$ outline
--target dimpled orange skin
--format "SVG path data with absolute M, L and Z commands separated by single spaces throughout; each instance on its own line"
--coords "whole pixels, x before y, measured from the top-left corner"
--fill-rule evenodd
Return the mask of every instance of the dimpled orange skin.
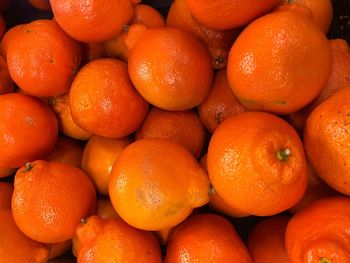
M 270 11 L 273 7 L 277 6 L 280 0 L 267 0 L 262 2 L 258 0 L 241 1 L 239 0 L 223 0 L 219 1 L 201 0 L 185 0 L 185 1 L 192 15 L 201 23 L 211 28 L 219 30 L 225 30 L 239 27 L 243 25 L 247 24 L 259 16 Z
M 227 59 L 229 51 L 234 41 L 238 34 L 238 30 L 215 30 L 207 27 L 201 24 L 196 20 L 194 19 L 184 1 L 185 0 L 177 0 L 172 3 L 169 12 L 167 16 L 167 26 L 176 28 L 191 33 L 201 41 L 203 42 L 208 49 L 212 57 L 212 64 L 215 69 L 221 69 L 226 67 L 227 63 Z
M 173 227 L 183 221 L 192 212 L 193 208 L 199 207 L 205 205 L 209 200 L 209 181 L 204 170 L 198 163 L 191 153 L 186 150 L 183 146 L 166 139 L 152 138 L 139 140 L 129 145 L 122 153 L 114 165 L 110 176 L 109 189 L 109 194 L 113 205 L 119 215 L 129 224 L 140 229 L 155 231 Z
M 311 111 L 333 94 L 342 88 L 350 85 L 350 48 L 346 40 L 342 39 L 330 39 L 329 42 L 331 48 L 332 54 L 332 60 L 331 73 L 327 83 L 324 87 L 321 92 L 314 101 L 295 113 L 288 115 L 289 120 L 292 124 L 295 127 L 301 132 L 304 128 L 307 117 L 310 115 Z
M 73 120 L 80 126 L 86 130 L 101 136 L 111 138 L 118 138 L 126 136 L 132 133 L 140 126 L 146 115 L 148 110 L 148 104 L 137 92 L 129 81 L 126 64 L 116 59 L 99 59 L 91 62 L 84 66 L 78 73 L 72 84 L 70 92 L 70 104 Z
M 80 64 L 81 58 L 81 48 L 77 41 L 72 39 L 58 26 L 56 22 L 49 20 L 36 20 L 19 28 L 17 34 L 19 35 L 15 37 L 16 41 L 10 42 L 7 52 L 7 61 L 10 74 L 15 83 L 26 93 L 41 97 L 54 96 L 62 94 L 68 90 Z
M 333 19 L 333 10 L 332 1 L 330 0 L 282 0 L 282 3 L 296 3 L 305 6 L 309 8 L 313 15 L 313 19 L 314 19 L 316 23 L 325 34 L 328 32 L 330 26 Z
M 212 189 L 211 190 L 210 200 L 208 204 L 211 208 L 225 215 L 232 217 L 242 217 L 249 216 L 249 214 L 239 211 L 231 206 L 225 201 L 219 195 L 211 185 Z M 207 171 L 208 171 L 207 164 L 207 154 L 206 154 L 201 158 L 200 162 L 201 166 Z
M 197 114 L 193 111 L 166 111 L 154 107 L 149 112 L 145 120 L 142 125 L 137 131 L 135 136 L 136 140 L 147 138 L 163 138 L 172 140 L 182 145 L 188 150 L 197 158 L 200 156 L 205 145 L 206 139 L 206 131 Z
M 123 150 L 132 142 L 131 138 L 127 137 L 113 139 L 102 137 L 95 135 L 89 140 L 84 149 L 82 161 L 82 170 L 84 170 L 90 178 L 94 184 L 96 188 L 99 193 L 104 195 L 108 195 L 108 185 L 111 171 L 114 163 Z
M 350 261 L 350 211 L 350 199 L 346 197 L 342 197 L 338 196 L 329 198 L 321 199 L 314 202 L 311 205 L 297 213 L 288 223 L 285 238 L 286 246 L 290 260 L 294 263 L 349 263 Z
M 349 133 L 350 115 L 350 107 L 349 103 L 350 97 L 350 86 L 340 90 L 318 106 L 310 115 L 307 120 L 304 132 L 304 145 L 307 156 L 317 173 L 325 182 L 338 191 L 350 196 L 350 160 L 348 156 L 350 152 L 350 137 Z
M 0 167 L 16 168 L 21 166 L 28 162 L 45 157 L 53 149 L 57 139 L 58 132 L 57 121 L 55 116 L 48 106 L 38 99 L 33 97 L 17 93 L 0 94 L 0 134 L 2 135 L 0 138 Z
M 236 262 L 245 263 L 251 263 L 253 262 L 247 248 L 246 248 L 244 244 L 229 221 L 222 217 L 214 214 L 198 214 L 190 217 L 183 223 L 177 227 L 171 236 L 167 248 L 165 263 L 176 263 L 185 262 L 192 263 L 199 262 L 208 263 L 213 262 L 232 263 Z
M 124 25 L 127 24 L 132 17 L 133 13 L 133 6 L 130 0 L 117 0 L 113 1 L 97 0 L 86 1 L 84 0 L 50 0 L 51 5 L 54 16 L 58 24 L 72 37 L 82 42 L 99 42 L 108 39 L 121 32 Z
M 307 163 L 307 168 L 308 186 L 306 192 L 303 197 L 296 205 L 289 209 L 290 212 L 294 214 L 296 213 L 318 199 L 325 198 L 337 194 L 337 192 L 335 191 L 329 186 L 317 175 L 315 170 L 311 166 L 310 162 L 308 160 Z
M 144 98 L 156 107 L 167 110 L 186 110 L 198 106 L 204 99 L 210 89 L 213 75 L 210 56 L 205 48 L 195 37 L 188 33 L 172 28 L 159 28 L 155 29 L 150 29 L 137 43 L 135 47 L 130 51 L 128 61 L 128 70 L 130 78 L 135 87 Z
M 56 114 L 58 121 L 59 128 L 60 132 L 69 137 L 79 140 L 86 140 L 90 139 L 93 135 L 92 133 L 85 130 L 76 124 L 73 120 L 70 105 L 70 101 L 69 92 L 65 93 L 65 94 L 49 98 L 49 104 L 51 108 Z
M 6 31 L 0 43 L 0 53 L 5 59 L 6 61 L 7 57 L 7 51 L 10 44 L 13 39 L 15 39 L 18 34 L 21 30 L 20 30 L 24 25 L 25 24 L 20 24 L 13 27 Z
M 10 209 L 0 209 L 0 222 L 1 220 L 0 229 L 1 234 L 0 245 L 0 257 L 2 262 L 6 262 L 37 263 L 44 263 L 48 261 L 49 253 L 49 248 L 44 244 L 32 240 L 24 235 L 18 228 L 15 223 Z
M 19 169 L 15 176 L 14 187 L 14 191 L 12 199 L 12 207 L 13 215 L 17 225 L 21 231 L 31 238 L 40 242 L 49 243 L 55 243 L 65 241 L 73 238 L 75 231 L 81 219 L 90 215 L 94 211 L 96 204 L 96 193 L 93 185 L 85 173 L 76 167 L 56 162 L 34 161 L 30 165 Z
M 83 147 L 81 143 L 68 137 L 59 136 L 54 149 L 53 150 L 45 159 L 45 160 L 59 162 L 71 165 L 80 168 L 81 166 L 82 159 L 83 153 Z
M 302 197 L 305 192 L 307 184 L 306 169 L 306 163 L 302 143 L 296 132 L 287 122 L 272 114 L 261 112 L 246 112 L 227 119 L 216 129 L 209 144 L 207 161 L 209 177 L 216 192 L 231 206 L 241 212 L 253 215 L 264 216 L 276 214 L 285 210 L 296 204 Z
M 138 23 L 142 23 L 152 28 L 162 27 L 165 26 L 165 20 L 163 16 L 159 13 L 159 11 L 152 7 L 148 5 L 143 4 L 139 4 L 135 6 L 134 11 L 133 17 L 130 23 L 131 24 Z
M 311 19 L 300 13 L 292 11 L 279 11 L 264 16 L 251 23 L 239 36 L 230 51 L 227 72 L 230 85 L 233 91 L 242 104 L 250 110 L 262 110 L 280 114 L 286 114 L 297 111 L 316 98 L 326 84 L 331 71 L 331 52 L 329 42 L 325 36 Z
M 212 133 L 213 133 L 218 126 L 227 118 L 240 113 L 247 111 L 245 107 L 241 104 L 232 91 L 229 85 L 227 78 L 226 69 L 216 72 L 214 79 L 213 85 L 209 93 L 206 97 L 204 101 L 198 106 L 198 112 L 201 119 L 205 127 Z
M 289 221 L 289 217 L 285 216 L 277 216 L 263 220 L 256 225 L 255 225 L 249 234 L 248 241 L 248 247 L 253 259 L 254 263 L 290 263 L 285 245 L 285 233 L 287 225 Z
M 7 209 L 11 209 L 11 201 L 13 190 L 14 188 L 12 184 L 5 182 L 0 182 L 0 209 L 6 208 Z
M 160 248 L 158 243 L 154 236 L 149 232 L 133 228 L 120 219 L 103 219 L 97 216 L 93 216 L 86 219 L 86 221 L 79 225 L 76 232 L 81 244 L 77 259 L 78 263 L 118 262 L 133 263 L 131 262 L 148 263 L 162 263 L 162 258 Z
M 9 74 L 8 68 L 7 65 L 6 61 L 0 54 L 0 95 L 2 94 L 9 93 L 14 91 L 14 84 Z

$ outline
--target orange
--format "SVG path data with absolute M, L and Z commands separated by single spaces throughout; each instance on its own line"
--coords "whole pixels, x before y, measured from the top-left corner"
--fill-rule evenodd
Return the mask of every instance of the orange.
M 302 143 L 296 131 L 284 120 L 272 114 L 261 112 L 246 112 L 231 117 L 224 121 L 215 131 L 210 140 L 207 159 L 209 176 L 215 190 L 229 205 L 241 212 L 253 215 L 264 216 L 276 214 L 290 208 L 300 200 L 305 192 L 307 184 L 306 169 L 306 163 Z
M 193 208 L 199 207 L 205 205 L 209 200 L 209 182 L 204 170 L 198 163 L 191 153 L 182 146 L 169 140 L 157 138 L 139 140 L 129 145 L 121 154 L 114 165 L 110 176 L 109 189 L 109 194 L 113 205 L 119 215 L 129 224 L 140 229 L 155 231 L 173 227 L 181 222 L 192 212 Z
M 138 94 L 129 81 L 126 64 L 115 59 L 99 59 L 91 62 L 84 66 L 78 73 L 72 84 L 70 92 L 70 104 L 73 120 L 84 129 L 100 136 L 111 138 L 118 138 L 126 136 L 134 132 L 140 126 L 146 115 L 148 110 L 148 103 Z
M 282 0 L 282 3 L 296 3 L 305 6 L 310 9 L 311 12 L 316 23 L 323 32 L 326 33 L 328 32 L 330 26 L 333 19 L 333 10 L 332 1 L 330 0 Z
M 0 245 L 0 257 L 2 262 L 11 262 L 18 263 L 16 262 L 27 263 L 44 263 L 48 261 L 49 253 L 49 248 L 44 244 L 35 241 L 30 239 L 23 234 L 18 228 L 15 223 L 10 209 L 0 209 L 0 222 L 1 220 L 0 229 L 1 234 Z
M 304 208 L 313 202 L 319 199 L 331 196 L 336 194 L 336 192 L 330 187 L 316 174 L 315 170 L 311 166 L 309 162 L 307 162 L 307 169 L 308 185 L 307 190 L 303 197 L 296 205 L 289 209 L 289 211 L 293 213 L 293 214 Z
M 136 229 L 130 226 L 120 219 L 103 219 L 97 216 L 93 216 L 83 221 L 78 227 L 76 232 L 81 244 L 81 248 L 78 253 L 77 262 L 80 263 L 116 262 L 161 263 L 162 261 L 161 252 L 156 239 L 151 233 Z
M 113 139 L 102 137 L 95 135 L 89 140 L 84 149 L 83 157 L 82 162 L 82 168 L 87 174 L 90 178 L 94 184 L 96 188 L 99 193 L 104 195 L 108 195 L 108 186 L 110 174 L 114 163 L 123 150 L 132 142 L 131 138 L 125 137 L 117 139 Z
M 104 46 L 105 50 L 107 56 L 120 59 L 126 63 L 131 50 L 136 44 L 139 40 L 149 28 L 147 25 L 138 22 L 130 25 L 131 26 L 125 26 L 124 32 L 104 42 Z
M 68 90 L 80 64 L 81 58 L 81 48 L 79 44 L 68 36 L 54 21 L 48 20 L 36 20 L 20 27 L 16 33 L 19 36 L 14 36 L 15 41 L 10 41 L 7 53 L 7 61 L 10 74 L 15 83 L 26 93 L 40 97 L 61 95 Z
M 3 208 L 10 209 L 11 209 L 11 200 L 14 188 L 12 184 L 5 182 L 0 182 L 0 209 L 5 209 Z
M 0 43 L 0 53 L 5 59 L 6 61 L 7 57 L 7 51 L 10 45 L 10 43 L 14 40 L 12 39 L 16 39 L 19 33 L 20 31 L 21 33 L 21 28 L 25 25 L 23 24 L 19 24 L 15 26 L 6 31 Z
M 96 214 L 97 215 L 102 218 L 105 219 L 111 218 L 115 218 L 119 217 L 114 208 L 111 202 L 108 198 L 103 197 L 99 197 L 97 201 L 97 205 Z
M 83 64 L 85 64 L 93 60 L 95 60 L 104 57 L 105 53 L 105 50 L 103 42 L 99 42 L 95 43 L 87 43 L 83 44 L 83 56 L 82 61 L 83 59 Z
M 227 78 L 226 69 L 215 72 L 215 75 L 213 85 L 209 93 L 204 100 L 198 107 L 198 112 L 201 119 L 205 127 L 212 133 L 213 133 L 218 126 L 227 118 L 246 111 L 246 109 L 239 101 L 235 96 L 232 91 L 229 85 Z
M 17 169 L 14 169 L 6 167 L 0 167 L 0 178 L 7 177 L 14 174 L 16 170 Z
M 46 11 L 50 11 L 51 10 L 50 1 L 48 0 L 28 0 L 29 3 L 34 7 L 38 9 Z
M 6 61 L 0 54 L 0 95 L 2 94 L 9 93 L 14 91 L 14 84 L 9 74 L 8 68 L 7 65 Z
M 137 131 L 135 136 L 136 140 L 147 138 L 160 138 L 169 139 L 182 145 L 197 158 L 200 156 L 205 145 L 206 139 L 206 132 L 197 114 L 193 111 L 166 111 L 154 107 L 149 112 L 145 120 L 142 125 Z
M 158 28 L 156 29 L 149 29 L 137 43 L 135 47 L 130 52 L 128 60 L 128 69 L 131 80 L 135 87 L 145 99 L 156 107 L 167 110 L 186 110 L 197 106 L 202 102 L 209 91 L 211 84 L 213 75 L 210 56 L 204 46 L 194 37 L 190 34 L 173 28 Z
M 331 73 L 327 83 L 324 87 L 321 92 L 314 101 L 302 109 L 296 112 L 289 115 L 288 117 L 290 121 L 294 127 L 301 131 L 304 129 L 305 123 L 307 118 L 311 112 L 316 107 L 330 96 L 340 89 L 346 86 L 350 86 L 350 48 L 346 40 L 342 39 L 330 39 L 329 42 L 331 48 L 332 56 L 332 60 Z
M 96 194 L 93 185 L 85 173 L 76 167 L 61 163 L 56 162 L 34 161 L 19 169 L 15 176 L 14 187 L 14 191 L 12 199 L 12 208 L 13 214 L 16 224 L 25 235 L 37 241 L 48 243 L 56 243 L 72 239 L 81 219 L 90 215 L 94 211 L 96 203 Z
M 70 101 L 69 92 L 65 93 L 65 94 L 49 98 L 49 104 L 51 108 L 56 114 L 58 121 L 59 128 L 60 132 L 69 137 L 80 140 L 86 140 L 90 139 L 93 135 L 92 133 L 85 130 L 76 124 L 73 120 L 70 105 Z
M 60 256 L 66 252 L 70 249 L 71 249 L 72 245 L 72 240 L 66 240 L 68 241 L 58 242 L 60 243 L 49 244 L 50 250 L 49 255 L 49 259 L 53 259 L 56 258 Z
M 285 245 L 285 233 L 286 229 L 289 219 L 287 216 L 276 216 L 264 220 L 255 225 L 249 234 L 248 241 L 248 247 L 250 251 L 253 258 L 254 263 L 290 263 Z
M 209 28 L 195 20 L 191 14 L 187 6 L 183 0 L 177 0 L 172 3 L 169 12 L 167 16 L 167 26 L 176 28 L 193 34 L 197 38 L 204 43 L 210 53 L 212 57 L 212 64 L 215 69 L 221 69 L 226 67 L 228 54 L 234 40 L 238 34 L 238 30 L 216 30 Z
M 99 42 L 107 39 L 121 32 L 124 25 L 128 23 L 131 19 L 133 14 L 133 6 L 130 0 L 117 0 L 113 1 L 93 0 L 87 2 L 84 0 L 50 0 L 53 13 L 57 22 L 62 28 L 65 31 L 74 38 L 80 41 L 89 43 L 92 42 Z
M 304 133 L 304 147 L 311 164 L 315 168 L 316 172 L 325 182 L 338 191 L 345 194 L 350 195 L 350 160 L 347 154 L 350 150 L 350 137 L 349 133 L 350 115 L 350 105 L 348 102 L 350 99 L 350 86 L 339 91 L 322 103 L 312 111 L 307 120 Z
M 160 14 L 158 10 L 148 5 L 143 4 L 139 4 L 135 6 L 134 11 L 133 18 L 131 19 L 130 24 L 141 23 L 142 23 L 152 28 L 162 27 L 165 26 L 165 21 L 164 17 Z
M 249 214 L 239 211 L 231 206 L 225 201 L 222 198 L 215 190 L 211 185 L 210 194 L 210 200 L 208 204 L 210 207 L 216 211 L 228 216 L 235 217 L 242 217 L 249 216 Z M 206 154 L 201 158 L 200 162 L 201 166 L 207 171 L 208 171 L 207 164 L 207 154 Z
M 167 248 L 165 263 L 187 262 L 189 263 L 200 262 L 207 263 L 211 262 L 232 263 L 236 262 L 245 263 L 251 263 L 253 262 L 247 248 L 246 248 L 244 244 L 229 221 L 222 217 L 214 214 L 200 214 L 189 217 L 186 221 L 176 228 L 175 232 L 171 236 Z
M 300 13 L 292 11 L 278 11 L 264 16 L 251 23 L 240 35 L 232 46 L 229 56 L 227 72 L 230 85 L 233 91 L 242 104 L 250 110 L 262 110 L 280 114 L 287 114 L 298 110 L 315 99 L 327 82 L 331 68 L 331 52 L 329 43 L 324 34 L 311 19 Z
M 57 139 L 58 130 L 57 125 L 57 121 L 53 113 L 48 106 L 38 99 L 33 97 L 17 93 L 1 94 L 0 97 L 0 167 L 5 167 L 14 168 L 19 167 L 30 161 L 43 158 L 53 149 Z
M 83 153 L 83 148 L 81 144 L 77 141 L 67 137 L 60 136 L 57 141 L 55 147 L 51 153 L 45 158 L 45 160 L 50 161 L 59 162 L 71 165 L 80 168 L 81 166 L 82 159 Z
M 350 203 L 350 199 L 346 197 L 335 197 L 331 198 L 321 199 L 316 201 L 306 208 L 297 213 L 289 222 L 287 228 L 285 237 L 288 254 L 291 262 L 306 263 L 310 262 L 325 263 L 349 263 L 350 261 Z
M 129 23 L 129 25 L 125 25 L 121 34 L 118 34 L 104 42 L 104 47 L 107 57 L 111 57 L 120 59 L 127 63 L 127 61 L 130 50 L 134 47 L 136 43 L 142 35 L 148 28 L 165 27 L 165 20 L 162 16 L 157 10 L 150 6 L 142 4 L 137 4 L 134 9 L 134 14 L 132 19 Z
M 239 27 L 243 25 L 247 24 L 252 21 L 259 16 L 269 11 L 278 4 L 280 0 L 266 0 L 262 2 L 258 0 L 248 0 L 244 1 L 236 0 L 222 0 L 218 1 L 202 0 L 185 0 L 185 4 L 186 3 L 192 15 L 201 23 L 211 28 L 221 30 L 225 30 Z

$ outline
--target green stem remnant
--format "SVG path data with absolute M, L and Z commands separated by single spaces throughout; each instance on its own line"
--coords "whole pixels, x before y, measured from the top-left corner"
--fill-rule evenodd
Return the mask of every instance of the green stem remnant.
M 87 224 L 88 220 L 87 218 L 83 218 L 79 221 L 83 224 Z
M 288 159 L 291 154 L 291 153 L 290 149 L 286 148 L 288 149 L 279 150 L 277 153 L 277 156 L 278 160 L 283 161 L 289 160 Z
M 31 163 L 29 162 L 27 163 L 26 164 L 24 170 L 24 172 L 29 172 L 33 167 Z
M 321 258 L 319 261 L 319 263 L 332 263 L 332 261 L 326 258 Z

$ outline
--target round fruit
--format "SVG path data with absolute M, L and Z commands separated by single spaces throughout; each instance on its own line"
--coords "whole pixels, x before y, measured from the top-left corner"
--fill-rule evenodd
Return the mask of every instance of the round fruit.
M 81 49 L 79 44 L 68 36 L 53 20 L 36 20 L 21 27 L 16 32 L 15 41 L 10 41 L 7 52 L 7 61 L 10 75 L 14 81 L 25 93 L 37 96 L 54 96 L 62 94 L 68 90 L 80 64 L 81 58 Z
M 129 81 L 126 64 L 116 59 L 99 59 L 91 62 L 84 66 L 78 73 L 72 84 L 70 92 L 70 104 L 73 120 L 84 129 L 100 136 L 111 138 L 118 138 L 126 136 L 132 133 L 139 127 L 146 116 L 148 109 L 148 103 L 138 94 Z
M 0 209 L 0 222 L 1 220 L 0 229 L 1 234 L 0 245 L 0 257 L 2 262 L 10 262 L 33 263 L 44 263 L 48 261 L 49 253 L 49 247 L 44 244 L 32 240 L 23 234 L 18 228 L 15 223 L 10 209 Z
M 285 237 L 288 254 L 291 262 L 306 263 L 312 262 L 323 263 L 346 263 L 350 262 L 350 204 L 350 199 L 345 197 L 334 197 L 330 198 L 322 199 L 316 201 L 306 208 L 297 213 L 289 222 L 287 228 Z
M 81 246 L 78 253 L 77 262 L 80 263 L 116 262 L 160 263 L 162 263 L 162 258 L 160 248 L 158 243 L 154 236 L 150 232 L 146 232 L 138 229 L 133 228 L 120 219 L 103 219 L 97 216 L 93 216 L 82 221 L 82 222 L 77 229 L 77 236 L 80 241 Z
M 204 171 L 193 156 L 182 146 L 169 140 L 156 138 L 152 139 L 143 139 L 130 144 L 121 154 L 114 165 L 110 176 L 109 193 L 112 203 L 118 214 L 129 224 L 140 229 L 156 231 L 172 227 L 180 223 L 192 212 L 193 208 L 199 207 L 205 205 L 209 200 L 209 181 Z
M 18 93 L 0 94 L 0 167 L 7 167 L 14 168 L 22 166 L 26 163 L 38 159 L 43 158 L 53 149 L 57 139 L 58 132 L 57 121 L 55 115 L 45 103 L 36 98 Z
M 329 43 L 323 32 L 317 27 L 314 21 L 300 13 L 291 11 L 278 11 L 264 16 L 254 21 L 242 32 L 233 45 L 230 51 L 227 72 L 230 85 L 233 91 L 242 104 L 250 110 L 262 110 L 280 114 L 286 114 L 297 111 L 315 99 L 327 82 L 331 68 L 331 52 Z
M 333 188 L 342 193 L 350 195 L 350 158 L 347 157 L 350 150 L 350 105 L 348 102 L 350 99 L 350 86 L 339 91 L 318 106 L 310 115 L 307 120 L 304 133 L 304 145 L 306 153 L 312 165 L 320 177 Z
M 306 169 L 306 163 L 302 143 L 297 133 L 288 123 L 276 116 L 262 112 L 246 112 L 227 119 L 216 129 L 209 144 L 207 161 L 209 176 L 216 192 L 231 206 L 241 212 L 260 216 L 264 216 L 276 214 L 285 210 L 296 204 L 302 197 L 305 192 L 307 184 Z
M 167 111 L 155 108 L 152 108 L 149 112 L 141 127 L 136 131 L 136 140 L 147 138 L 160 138 L 169 139 L 182 145 L 196 157 L 198 158 L 202 152 L 206 141 L 206 132 L 201 121 L 198 116 L 194 111 Z
M 204 101 L 199 105 L 198 110 L 199 115 L 203 123 L 208 130 L 213 133 L 218 126 L 227 118 L 240 113 L 247 111 L 246 109 L 239 101 L 233 93 L 229 85 L 227 78 L 226 69 L 216 72 L 213 85 L 209 93 L 206 97 Z
M 94 211 L 96 203 L 96 194 L 93 185 L 86 174 L 79 169 L 75 167 L 61 163 L 40 161 L 35 161 L 18 170 L 15 176 L 14 187 L 14 191 L 12 199 L 12 207 L 13 215 L 17 225 L 24 234 L 36 241 L 48 243 L 55 243 L 65 241 L 72 238 L 81 219 L 89 215 Z
M 108 186 L 110 175 L 113 165 L 123 150 L 132 142 L 131 138 L 125 137 L 117 139 L 113 139 L 101 137 L 95 135 L 89 140 L 84 149 L 83 157 L 82 162 L 82 168 L 87 174 L 90 178 L 94 184 L 99 193 L 104 195 L 108 195 Z
M 115 0 L 111 1 L 99 0 L 92 0 L 88 1 L 84 0 L 50 0 L 53 13 L 56 21 L 69 35 L 78 40 L 84 42 L 97 42 L 105 40 L 114 36 L 122 31 L 124 25 L 132 18 L 133 12 L 133 6 L 130 0 Z
M 185 4 L 186 3 L 192 15 L 201 23 L 211 28 L 221 30 L 225 30 L 239 27 L 243 25 L 247 24 L 259 16 L 270 11 L 274 7 L 281 1 L 277 0 L 266 0 L 262 2 L 258 0 L 247 0 L 243 1 L 239 0 L 222 0 L 218 1 L 204 0 L 185 0 Z
M 204 99 L 210 89 L 213 75 L 210 56 L 204 46 L 194 37 L 191 34 L 172 28 L 149 29 L 130 52 L 128 60 L 128 69 L 131 80 L 141 95 L 149 102 L 159 108 L 167 110 L 186 110 L 199 105 Z
M 190 262 L 213 262 L 232 263 L 236 262 L 245 263 L 251 263 L 253 262 L 247 248 L 245 246 L 231 224 L 227 220 L 220 216 L 213 214 L 200 214 L 192 216 L 174 230 L 174 232 L 171 236 L 167 248 L 165 263 Z

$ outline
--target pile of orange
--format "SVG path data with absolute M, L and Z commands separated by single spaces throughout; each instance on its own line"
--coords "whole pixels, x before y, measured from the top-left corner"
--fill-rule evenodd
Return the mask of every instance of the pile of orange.
M 139 0 L 28 0 L 28 4 L 52 16 L 52 20 L 40 19 L 5 30 L 5 19 L 0 18 L 0 262 L 54 262 L 103 263 L 107 262 L 140 263 L 234 263 L 348 263 L 350 259 L 350 50 L 345 39 L 330 39 L 326 36 L 333 18 L 333 8 L 330 0 L 245 0 L 173 0 L 167 16 Z M 0 1 L 0 11 L 5 12 L 11 5 L 11 1 Z

